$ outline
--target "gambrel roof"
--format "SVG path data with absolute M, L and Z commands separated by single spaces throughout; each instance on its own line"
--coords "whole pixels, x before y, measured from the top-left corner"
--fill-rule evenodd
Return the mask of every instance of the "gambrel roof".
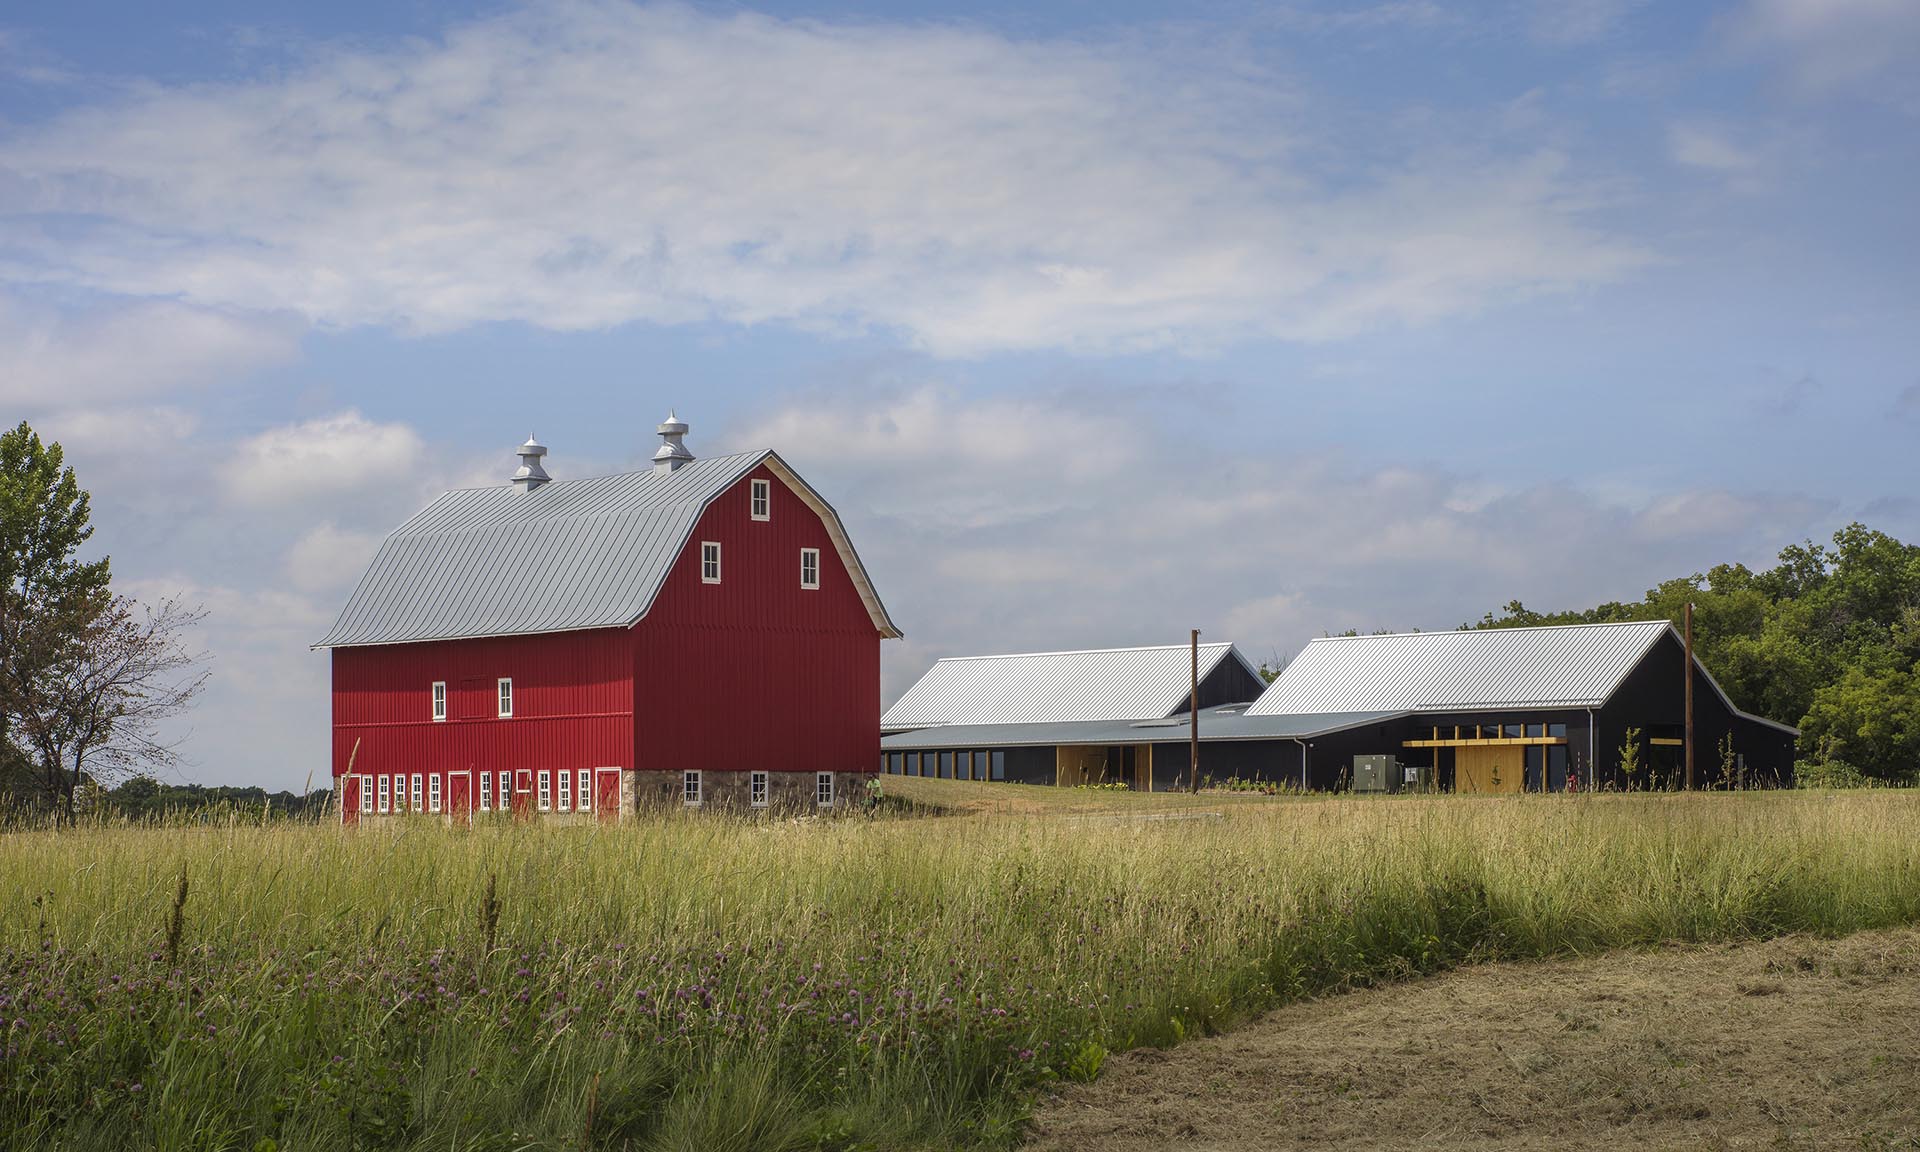
M 1681 639 L 1670 621 L 1654 621 L 1332 637 L 1312 640 L 1247 711 L 1249 716 L 1354 711 L 1461 711 L 1540 708 L 1600 708 L 1663 638 Z M 1705 677 L 1731 712 L 1790 732 L 1790 727 L 1739 711 L 1708 673 Z
M 1152 720 L 1167 717 L 1186 705 L 1190 696 L 1191 657 L 1189 645 L 944 658 L 940 660 L 881 717 L 884 731 L 944 725 Z M 1252 677 L 1257 671 L 1231 642 L 1199 645 L 1200 676 L 1203 680 L 1226 659 L 1237 660 Z
M 708 504 L 763 465 L 820 516 L 880 635 L 899 637 L 832 507 L 771 450 L 696 460 L 674 470 L 656 469 L 607 477 L 554 481 L 529 491 L 510 485 L 446 492 L 393 531 L 384 542 L 330 632 L 313 647 L 324 648 L 543 633 L 633 625 L 647 613 Z

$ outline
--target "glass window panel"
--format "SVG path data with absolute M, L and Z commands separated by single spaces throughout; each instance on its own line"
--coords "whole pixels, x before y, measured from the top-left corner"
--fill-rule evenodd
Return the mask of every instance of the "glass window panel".
M 1505 738 L 1520 738 L 1523 734 L 1522 725 L 1518 724 L 1506 724 L 1503 730 Z
M 952 779 L 953 753 L 949 751 L 944 751 L 939 754 L 938 773 L 939 779 Z
M 1544 736 L 1544 724 L 1533 723 L 1526 725 L 1526 735 L 1529 737 L 1539 737 Z
M 1005 780 L 1006 774 L 1005 751 L 994 751 L 991 756 L 991 780 Z
M 1552 738 L 1565 739 L 1567 734 L 1567 725 L 1564 723 L 1552 723 L 1547 725 L 1547 735 Z

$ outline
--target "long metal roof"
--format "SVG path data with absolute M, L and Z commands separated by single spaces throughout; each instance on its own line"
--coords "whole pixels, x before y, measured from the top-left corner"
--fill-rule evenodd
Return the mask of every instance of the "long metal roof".
M 1190 650 L 1188 645 L 945 658 L 936 662 L 881 718 L 882 731 L 955 724 L 1001 724 L 1161 719 L 1186 706 L 1190 691 Z M 1257 672 L 1231 642 L 1200 645 L 1200 673 L 1202 680 L 1225 659 L 1237 659 L 1251 675 Z
M 883 751 L 1074 745 L 1110 746 L 1151 743 L 1187 744 L 1191 737 L 1186 715 L 1175 718 L 1140 721 L 1099 721 L 952 725 L 918 729 L 882 737 Z M 1255 716 L 1202 709 L 1200 735 L 1202 742 L 1305 739 L 1399 718 L 1406 713 L 1384 712 L 1339 713 L 1295 716 Z
M 774 452 L 762 451 L 696 460 L 679 468 L 549 483 L 527 492 L 511 485 L 451 491 L 434 500 L 388 535 L 330 632 L 313 647 L 323 648 L 554 632 L 631 625 L 646 614 L 707 505 L 763 463 L 821 518 L 881 635 L 899 637 L 833 509 Z
M 1248 710 L 1250 716 L 1355 710 L 1446 711 L 1533 708 L 1600 708 L 1659 642 L 1679 635 L 1669 621 L 1653 621 L 1321 638 L 1310 642 Z M 1709 674 L 1705 677 L 1730 711 L 1790 732 L 1791 727 L 1739 711 Z

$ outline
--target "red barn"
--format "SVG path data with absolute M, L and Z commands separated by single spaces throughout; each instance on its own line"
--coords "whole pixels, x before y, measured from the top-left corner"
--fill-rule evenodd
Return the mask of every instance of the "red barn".
M 520 450 L 522 465 L 508 485 L 444 493 L 388 536 L 321 647 L 332 652 L 332 769 L 345 823 L 402 812 L 466 820 L 481 811 L 611 819 L 642 804 L 809 808 L 843 803 L 876 772 L 879 756 L 879 640 L 898 636 L 834 509 L 772 450 L 696 460 L 682 443 L 688 426 L 669 415 L 652 469 L 624 475 L 554 482 L 541 465 L 546 449 L 530 439 Z

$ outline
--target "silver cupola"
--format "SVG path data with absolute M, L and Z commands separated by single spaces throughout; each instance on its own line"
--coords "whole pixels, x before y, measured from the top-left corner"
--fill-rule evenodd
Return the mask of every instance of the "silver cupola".
M 541 459 L 547 454 L 547 448 L 541 444 L 531 435 L 516 451 L 522 463 L 511 478 L 511 483 L 523 491 L 530 492 L 549 482 L 551 478 L 542 466 Z
M 684 444 L 683 439 L 690 427 L 671 411 L 667 419 L 656 427 L 663 442 L 652 458 L 655 471 L 670 472 L 693 461 L 694 457 Z

